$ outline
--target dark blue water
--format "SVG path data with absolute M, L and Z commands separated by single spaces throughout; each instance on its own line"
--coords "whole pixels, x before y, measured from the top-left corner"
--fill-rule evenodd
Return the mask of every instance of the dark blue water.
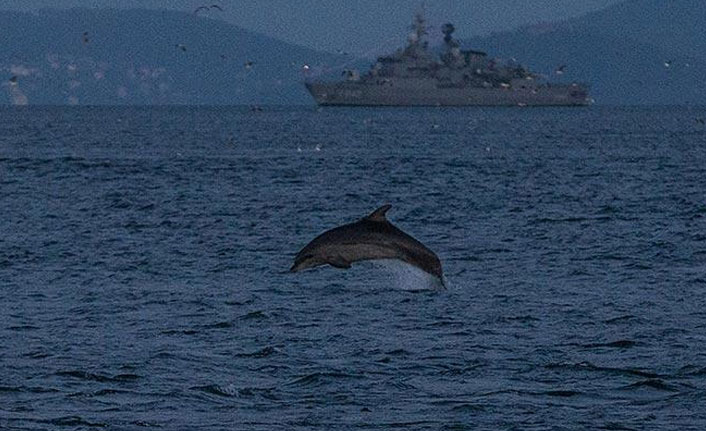
M 478 109 L 428 109 L 396 110 L 285 108 L 254 112 L 240 108 L 38 108 L 0 109 L 0 429 L 9 429 L 398 430 L 518 429 L 703 430 L 706 426 L 706 128 L 695 119 L 706 118 L 705 108 Z M 299 248 L 325 229 L 353 221 L 389 201 L 388 219 L 439 253 L 450 287 L 446 290 L 418 290 L 421 284 L 388 268 L 361 263 L 346 271 L 326 267 L 293 275 L 286 272 Z

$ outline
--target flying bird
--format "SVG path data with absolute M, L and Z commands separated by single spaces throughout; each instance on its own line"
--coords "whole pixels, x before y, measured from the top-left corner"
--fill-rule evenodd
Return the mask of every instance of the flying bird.
M 18 80 L 18 77 L 15 75 L 13 75 L 9 80 L 10 84 L 12 85 L 16 85 Z
M 348 269 L 354 263 L 359 261 L 389 259 L 399 260 L 416 267 L 437 278 L 441 286 L 445 286 L 441 263 L 437 255 L 420 242 L 391 224 L 386 218 L 386 213 L 392 206 L 388 204 L 377 209 L 367 216 L 356 222 L 340 226 L 327 231 L 316 237 L 297 253 L 290 271 L 294 272 L 327 264 L 337 268 Z
M 180 49 L 184 52 L 188 51 L 187 50 L 187 47 L 183 44 L 176 44 L 175 46 L 179 49 Z
M 251 69 L 254 65 L 254 62 L 252 61 L 247 61 L 244 63 L 244 67 L 247 69 Z
M 83 34 L 83 38 L 82 39 L 84 44 L 88 44 L 89 42 L 89 36 L 88 38 L 89 33 L 88 32 L 84 32 Z
M 203 5 L 196 8 L 193 13 L 197 14 L 201 11 L 208 11 L 211 9 L 216 9 L 222 12 L 223 12 L 223 8 L 219 5 L 217 4 L 213 4 L 209 6 Z
M 664 66 L 667 68 L 670 68 L 672 65 L 672 60 L 667 60 L 664 62 Z
M 555 72 L 557 75 L 561 75 L 564 74 L 565 70 L 567 66 L 568 65 L 560 65 L 555 71 Z

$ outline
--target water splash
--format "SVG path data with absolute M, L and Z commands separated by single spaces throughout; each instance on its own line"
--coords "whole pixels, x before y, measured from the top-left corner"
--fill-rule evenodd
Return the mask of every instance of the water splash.
M 442 280 L 414 266 L 400 260 L 385 259 L 372 261 L 374 265 L 383 269 L 390 279 L 392 285 L 402 290 L 414 291 L 425 290 L 442 290 L 450 286 L 445 276 Z

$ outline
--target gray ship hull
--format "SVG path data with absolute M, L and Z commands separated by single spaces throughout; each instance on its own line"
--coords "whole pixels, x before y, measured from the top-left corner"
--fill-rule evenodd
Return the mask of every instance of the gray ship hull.
M 397 80 L 383 84 L 345 81 L 341 82 L 310 82 L 305 85 L 317 103 L 323 106 L 585 106 L 591 103 L 585 86 L 576 84 L 565 85 L 561 84 L 548 84 L 529 88 L 499 87 L 486 88 L 480 87 L 440 87 L 436 85 L 429 85 L 429 80 Z

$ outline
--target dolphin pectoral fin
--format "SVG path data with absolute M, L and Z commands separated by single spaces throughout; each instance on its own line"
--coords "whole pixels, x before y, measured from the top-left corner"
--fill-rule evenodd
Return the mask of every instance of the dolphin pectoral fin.
M 351 268 L 351 263 L 342 257 L 341 256 L 337 256 L 327 260 L 327 263 L 334 267 L 342 269 L 347 269 Z

